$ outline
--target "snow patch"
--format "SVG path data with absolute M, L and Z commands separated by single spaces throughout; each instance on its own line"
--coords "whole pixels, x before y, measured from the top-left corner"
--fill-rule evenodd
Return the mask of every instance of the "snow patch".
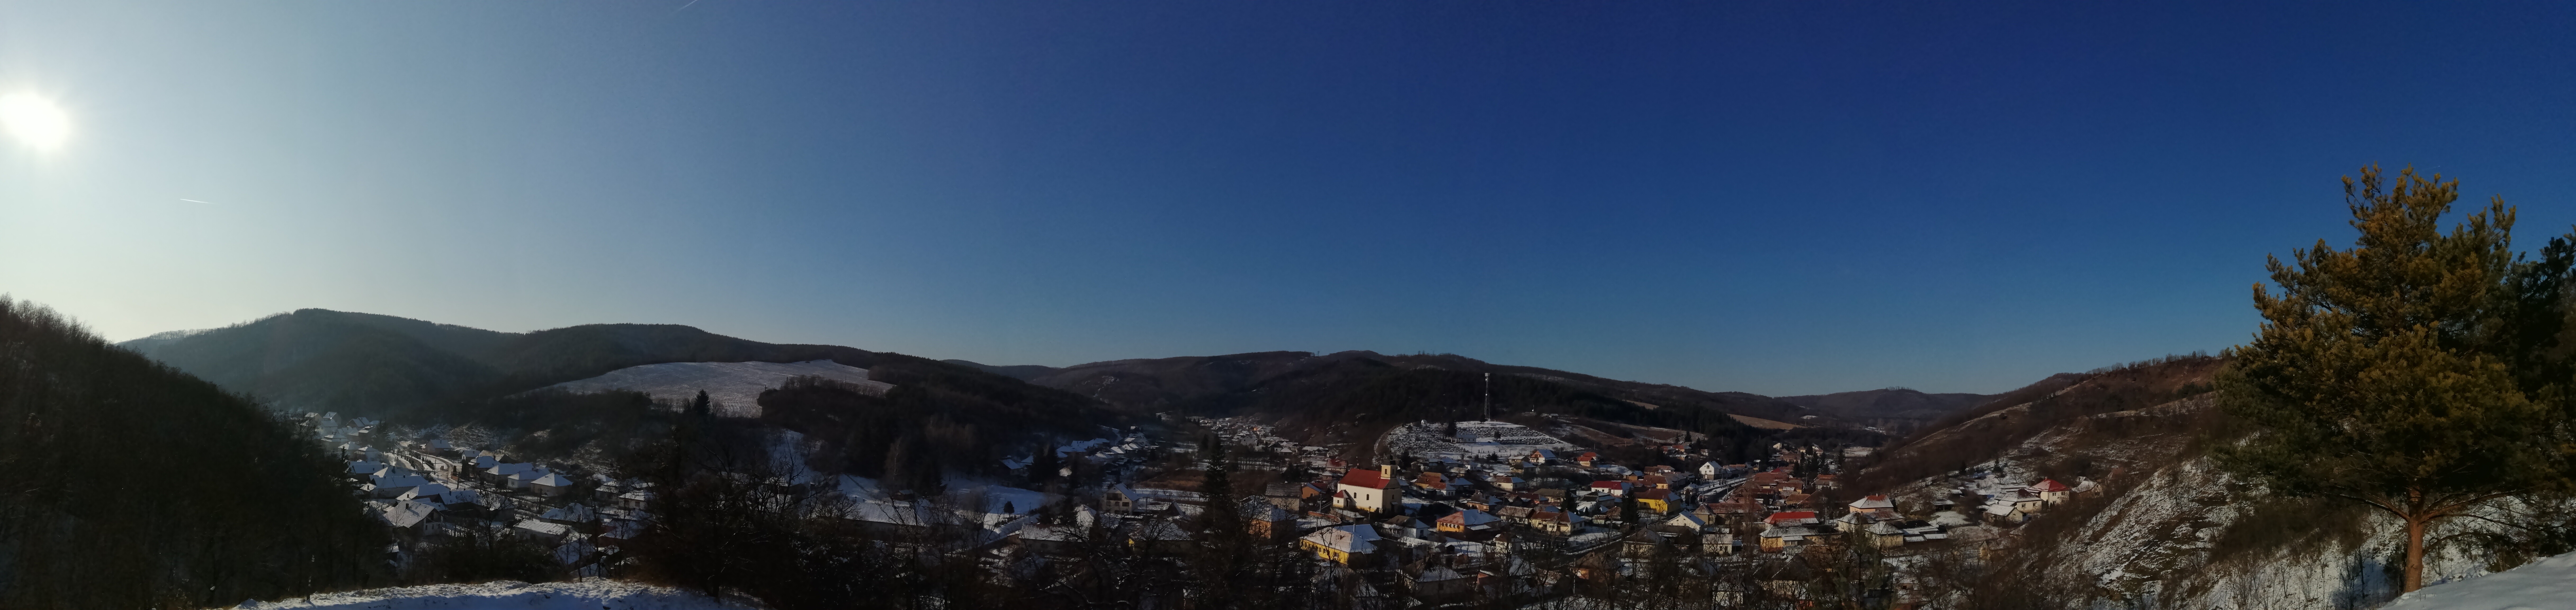
M 490 583 L 430 585 L 320 594 L 271 602 L 247 601 L 236 608 L 261 610 L 280 609 L 474 610 L 508 608 L 515 610 L 715 610 L 755 608 L 755 606 L 712 599 L 703 595 L 671 588 L 602 579 L 585 579 L 580 581 L 527 584 L 513 581 L 495 581 Z
M 2576 552 L 2543 559 L 2535 563 L 2498 573 L 2430 586 L 2400 597 L 2380 610 L 2539 610 L 2545 608 L 2567 608 L 2572 594 L 2576 594 Z
M 643 392 L 663 400 L 690 400 L 702 389 L 720 406 L 717 414 L 732 417 L 757 417 L 761 411 L 756 399 L 762 391 L 779 387 L 792 377 L 815 376 L 853 384 L 878 394 L 892 388 L 892 384 L 870 380 L 867 369 L 852 367 L 826 360 L 793 363 L 747 362 L 705 362 L 652 364 L 619 369 L 597 377 L 556 384 L 550 387 L 578 393 L 626 390 Z

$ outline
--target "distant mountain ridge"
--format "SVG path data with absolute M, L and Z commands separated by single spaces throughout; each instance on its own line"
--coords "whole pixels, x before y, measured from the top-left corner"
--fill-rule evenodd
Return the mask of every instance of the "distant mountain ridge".
M 386 414 L 445 400 L 506 394 L 596 376 L 631 366 L 680 362 L 795 362 L 827 360 L 865 369 L 887 360 L 922 359 L 831 345 L 771 344 L 718 335 L 689 326 L 658 324 L 593 324 L 523 333 L 499 332 L 384 315 L 305 309 L 224 328 L 159 334 L 117 344 L 230 389 L 257 397 L 276 408 L 294 411 L 337 411 L 353 414 Z
M 1994 395 L 1962 393 L 1928 393 L 1906 388 L 1880 389 L 1817 395 L 1783 396 L 1779 400 L 1811 409 L 1821 414 L 1877 426 L 1900 432 L 1918 427 L 1962 410 L 1984 404 L 1994 399 Z

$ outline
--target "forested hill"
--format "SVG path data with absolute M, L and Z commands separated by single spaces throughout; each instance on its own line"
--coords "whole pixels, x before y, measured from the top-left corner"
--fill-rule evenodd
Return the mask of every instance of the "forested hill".
M 372 314 L 306 309 L 219 329 L 158 335 L 119 344 L 182 370 L 290 411 L 329 411 L 380 417 L 399 416 L 430 405 L 499 396 L 639 365 L 678 362 L 794 362 L 825 359 L 856 367 L 875 369 L 887 365 L 954 376 L 997 377 L 973 369 L 902 355 L 826 345 L 772 344 L 719 335 L 682 325 L 594 324 L 523 333 L 507 333 Z
M 348 492 L 340 472 L 344 467 L 257 406 L 212 384 L 110 345 L 48 310 L 0 297 L 0 421 L 0 608 L 151 608 L 224 606 L 248 598 L 272 599 L 383 582 L 385 534 Z
M 1282 351 L 1226 355 L 1107 361 L 1069 366 L 1029 377 L 1032 382 L 1090 396 L 1112 404 L 1147 410 L 1165 410 L 1184 406 L 1226 403 L 1229 396 L 1250 392 L 1267 383 L 1294 376 L 1312 376 L 1357 360 L 1383 363 L 1393 370 L 1431 370 L 1492 375 L 1546 381 L 1572 390 L 1637 403 L 1639 409 L 1682 407 L 1775 420 L 1796 421 L 1813 412 L 1794 404 L 1759 395 L 1735 392 L 1708 392 L 1680 386 L 1613 380 L 1578 373 L 1533 367 L 1494 364 L 1452 354 L 1385 355 L 1367 351 L 1348 351 L 1329 354 Z M 1525 410 L 1547 406 L 1497 398 L 1496 411 Z M 1468 397 L 1448 397 L 1456 404 L 1470 404 Z
M 1906 388 L 1881 389 L 1828 394 L 1778 397 L 1782 401 L 1813 409 L 1818 413 L 1876 426 L 1899 433 L 1907 431 L 1961 410 L 1983 404 L 1996 397 L 1992 395 L 1961 393 L 1927 393 Z

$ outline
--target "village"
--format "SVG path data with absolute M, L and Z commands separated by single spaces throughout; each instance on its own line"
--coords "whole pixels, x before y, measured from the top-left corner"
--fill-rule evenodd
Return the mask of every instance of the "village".
M 1884 494 L 1837 494 L 1840 459 L 1868 449 L 1775 446 L 1772 458 L 1761 464 L 1722 464 L 1684 443 L 1654 445 L 1664 464 L 1621 464 L 1522 426 L 1497 422 L 1419 423 L 1389 434 L 1410 441 L 1392 463 L 1354 464 L 1332 456 L 1331 450 L 1278 437 L 1269 426 L 1226 419 L 1190 418 L 1237 451 L 1275 459 L 1289 478 L 1243 494 L 1236 509 L 1250 534 L 1291 543 L 1338 572 L 1339 598 L 1360 609 L 1468 603 L 1514 605 L 1576 594 L 1617 599 L 1620 587 L 1649 587 L 1653 578 L 1685 574 L 1714 583 L 1710 601 L 1727 606 L 1752 600 L 1850 599 L 1874 607 L 1912 607 L 1924 600 L 1909 570 L 1931 554 L 1980 559 L 2009 548 L 2017 527 L 2098 486 L 2092 482 L 2012 481 L 1988 472 L 1960 472 L 1948 495 L 1921 506 L 1900 506 Z M 1077 527 L 1110 532 L 1140 549 L 1187 541 L 1202 500 L 1190 492 L 1120 484 L 1105 488 Z M 1856 558 L 1885 566 L 1874 577 L 1850 579 L 1819 589 L 1820 565 Z M 1064 536 L 1037 526 L 1012 537 L 1013 543 L 1042 554 Z M 1445 447 L 1423 441 L 1432 430 L 1449 431 Z M 1836 506 L 1816 501 L 1825 494 L 1858 498 Z
M 1657 464 L 1622 463 L 1524 426 L 1499 422 L 1418 423 L 1391 431 L 1392 463 L 1353 464 L 1326 447 L 1302 445 L 1264 425 L 1228 419 L 1182 418 L 1178 421 L 1215 439 L 1229 469 L 1262 473 L 1273 482 L 1235 491 L 1234 510 L 1247 535 L 1296 549 L 1318 563 L 1339 606 L 1381 608 L 1468 603 L 1515 605 L 1579 594 L 1597 597 L 1682 574 L 1711 583 L 1711 602 L 1725 606 L 1751 599 L 1857 599 L 1876 607 L 1910 607 L 1922 599 L 1908 570 L 1928 555 L 1983 557 L 2010 547 L 2016 527 L 2097 486 L 2093 482 L 2013 481 L 1981 472 L 1962 472 L 1946 495 L 1921 506 L 1902 506 L 1884 494 L 1839 493 L 1841 460 L 1868 449 L 1778 445 L 1764 462 L 1723 464 L 1685 443 L 1652 444 Z M 790 473 L 773 482 L 813 517 L 844 519 L 886 539 L 977 560 L 996 578 L 1027 578 L 1040 563 L 1080 561 L 1088 545 L 1113 544 L 1140 555 L 1179 554 L 1207 534 L 1202 517 L 1215 501 L 1205 490 L 1158 484 L 1188 465 L 1205 469 L 1208 446 L 1156 441 L 1147 431 L 1102 428 L 1102 437 L 1052 446 L 1052 461 L 1030 453 L 1001 462 L 1015 480 L 962 480 L 938 496 L 886 489 L 868 478 Z M 426 543 L 503 536 L 544 546 L 568 576 L 616 576 L 623 547 L 651 531 L 653 484 L 569 465 L 514 461 L 491 449 L 452 446 L 446 438 L 384 439 L 374 421 L 321 412 L 300 419 L 315 440 L 347 459 L 352 489 L 396 536 L 388 560 L 401 564 Z M 1857 559 L 1885 566 L 1873 575 L 1819 586 L 1818 567 Z M 1828 506 L 1823 496 L 1857 498 Z

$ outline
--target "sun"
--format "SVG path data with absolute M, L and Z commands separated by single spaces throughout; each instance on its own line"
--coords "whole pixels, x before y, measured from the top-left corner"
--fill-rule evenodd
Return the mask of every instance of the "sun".
M 42 151 L 50 151 L 60 146 L 70 136 L 71 124 L 66 113 L 51 101 L 31 94 L 0 95 L 0 128 L 27 145 Z

